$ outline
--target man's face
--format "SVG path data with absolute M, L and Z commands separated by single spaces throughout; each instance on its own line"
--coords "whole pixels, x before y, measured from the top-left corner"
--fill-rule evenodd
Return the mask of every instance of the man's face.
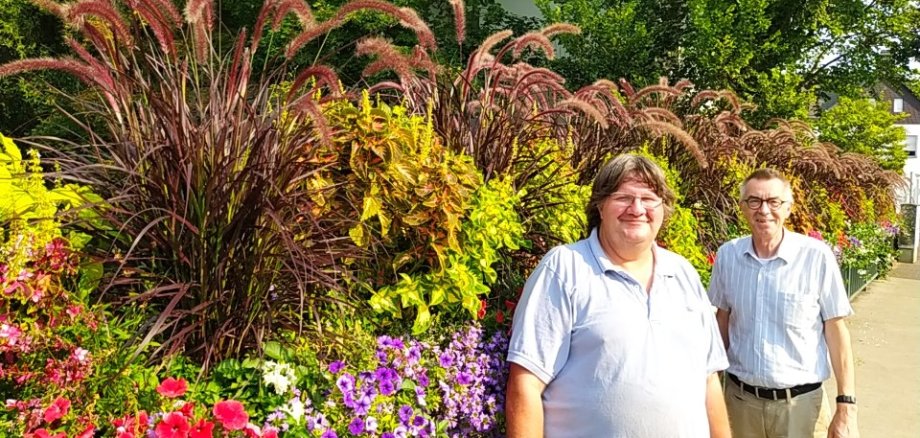
M 783 182 L 778 179 L 752 179 L 746 183 L 741 202 L 741 208 L 749 226 L 755 236 L 764 237 L 769 237 L 781 232 L 785 221 L 790 216 L 792 201 L 790 191 L 785 188 Z M 759 200 L 763 202 L 757 207 L 752 209 L 751 204 L 756 204 Z M 771 208 L 770 203 L 777 204 Z
M 653 188 L 643 182 L 632 179 L 626 179 L 612 194 L 608 196 L 600 207 L 601 227 L 605 235 L 631 245 L 638 245 L 649 244 L 655 239 L 662 224 L 664 213 L 664 207 L 660 197 L 654 192 Z

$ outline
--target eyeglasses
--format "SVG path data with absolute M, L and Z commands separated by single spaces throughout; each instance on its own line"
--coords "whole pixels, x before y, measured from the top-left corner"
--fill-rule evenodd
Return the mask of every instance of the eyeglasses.
M 622 193 L 613 193 L 608 196 L 610 200 L 615 206 L 625 207 L 633 205 L 636 199 L 639 199 L 641 206 L 646 209 L 653 209 L 659 206 L 663 203 L 663 199 L 659 197 L 646 195 L 642 196 Z
M 760 209 L 763 204 L 766 203 L 770 210 L 775 210 L 779 209 L 782 205 L 790 201 L 783 200 L 776 197 L 764 199 L 756 197 L 749 197 L 746 199 L 740 201 L 750 209 L 755 210 Z

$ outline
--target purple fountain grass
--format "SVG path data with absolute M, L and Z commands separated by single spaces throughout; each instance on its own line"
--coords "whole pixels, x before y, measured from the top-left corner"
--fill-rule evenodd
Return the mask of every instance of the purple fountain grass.
M 455 31 L 455 35 L 458 45 L 462 46 L 462 44 L 465 40 L 466 17 L 465 12 L 465 3 L 461 0 L 449 0 L 454 16 Z

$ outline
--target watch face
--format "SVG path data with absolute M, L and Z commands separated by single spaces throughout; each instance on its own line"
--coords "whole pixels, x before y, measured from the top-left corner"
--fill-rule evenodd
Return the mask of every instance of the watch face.
M 836 397 L 836 402 L 839 403 L 844 403 L 855 404 L 856 400 L 854 396 L 842 395 Z

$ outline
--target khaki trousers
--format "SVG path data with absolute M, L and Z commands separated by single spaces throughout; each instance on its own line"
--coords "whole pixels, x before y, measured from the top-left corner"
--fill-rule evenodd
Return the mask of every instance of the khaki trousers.
M 730 379 L 725 378 L 725 398 L 733 438 L 827 438 L 827 433 L 831 418 L 829 405 L 822 387 L 811 392 L 786 400 L 771 400 L 763 399 L 744 391 Z

